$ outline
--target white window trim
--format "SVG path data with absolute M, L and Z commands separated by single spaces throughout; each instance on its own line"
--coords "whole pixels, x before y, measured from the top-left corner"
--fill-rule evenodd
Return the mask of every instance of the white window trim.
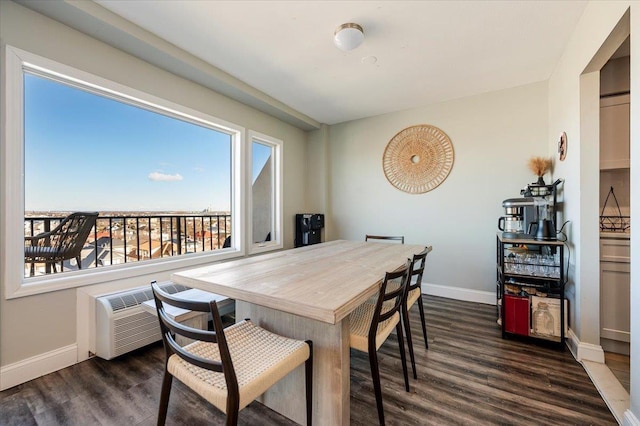
M 240 225 L 246 222 L 246 204 L 241 190 L 247 182 L 244 171 L 245 146 L 243 142 L 244 128 L 235 124 L 71 67 L 8 45 L 3 45 L 2 96 L 3 105 L 1 123 L 3 129 L 0 146 L 0 253 L 0 276 L 5 287 L 5 298 L 10 299 L 126 278 L 159 273 L 198 266 L 221 260 L 245 255 L 246 228 Z M 117 99 L 127 101 L 157 112 L 209 127 L 230 135 L 232 139 L 232 167 L 231 218 L 234 225 L 232 235 L 232 249 L 221 253 L 207 252 L 135 263 L 28 278 L 24 277 L 24 168 L 24 94 L 23 75 L 24 69 L 63 80 Z
M 254 254 L 275 250 L 283 248 L 283 180 L 282 159 L 284 142 L 281 140 L 249 129 L 247 137 L 247 172 L 246 177 L 248 190 L 246 191 L 247 205 L 246 240 L 249 253 Z M 274 192 L 273 201 L 272 228 L 275 234 L 275 238 L 272 237 L 271 241 L 267 241 L 258 243 L 253 243 L 253 220 L 252 216 L 253 208 L 253 200 L 251 187 L 252 179 L 252 158 L 251 149 L 254 141 L 273 147 L 272 170 L 273 188 Z

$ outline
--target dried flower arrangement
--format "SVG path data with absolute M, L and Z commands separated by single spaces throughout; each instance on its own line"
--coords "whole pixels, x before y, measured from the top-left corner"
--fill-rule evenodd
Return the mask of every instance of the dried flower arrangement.
M 550 170 L 552 162 L 551 158 L 537 157 L 533 157 L 529 160 L 528 165 L 529 169 L 539 178 L 543 176 L 546 172 Z

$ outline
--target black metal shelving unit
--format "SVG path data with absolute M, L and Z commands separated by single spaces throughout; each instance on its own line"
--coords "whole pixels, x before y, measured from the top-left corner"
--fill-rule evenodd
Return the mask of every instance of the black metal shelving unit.
M 498 316 L 502 329 L 502 337 L 519 337 L 552 343 L 564 348 L 566 323 L 565 290 L 565 247 L 562 241 L 544 241 L 529 239 L 511 239 L 503 238 L 501 233 L 497 234 L 497 286 Z M 536 304 L 539 308 L 543 302 L 552 310 L 548 312 L 554 319 L 552 333 L 545 329 L 534 327 L 534 308 Z M 554 321 L 559 321 L 559 329 Z

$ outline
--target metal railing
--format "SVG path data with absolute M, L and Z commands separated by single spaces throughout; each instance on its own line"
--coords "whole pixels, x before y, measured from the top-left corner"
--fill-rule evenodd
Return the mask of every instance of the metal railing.
M 231 233 L 231 218 L 230 214 L 212 213 L 186 214 L 163 214 L 126 214 L 100 215 L 85 244 L 82 253 L 82 269 L 93 267 L 104 267 L 113 265 L 214 250 L 223 248 Z M 25 217 L 25 238 L 53 230 L 67 214 L 62 213 L 49 216 L 35 215 Z M 59 270 L 66 271 L 79 269 L 74 260 L 61 261 Z M 52 273 L 50 269 L 41 265 L 36 275 Z M 25 271 L 25 276 L 30 275 Z M 29 269 L 27 264 L 25 270 Z

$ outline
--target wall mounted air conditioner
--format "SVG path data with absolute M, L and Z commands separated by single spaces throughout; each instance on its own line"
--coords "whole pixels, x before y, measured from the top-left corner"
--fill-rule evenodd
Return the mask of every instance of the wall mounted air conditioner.
M 145 301 L 153 299 L 153 294 L 149 285 L 121 292 L 96 297 L 96 355 L 108 360 L 162 339 L 157 316 L 144 311 L 141 305 Z M 190 289 L 188 287 L 170 282 L 159 285 L 162 289 L 171 294 Z

